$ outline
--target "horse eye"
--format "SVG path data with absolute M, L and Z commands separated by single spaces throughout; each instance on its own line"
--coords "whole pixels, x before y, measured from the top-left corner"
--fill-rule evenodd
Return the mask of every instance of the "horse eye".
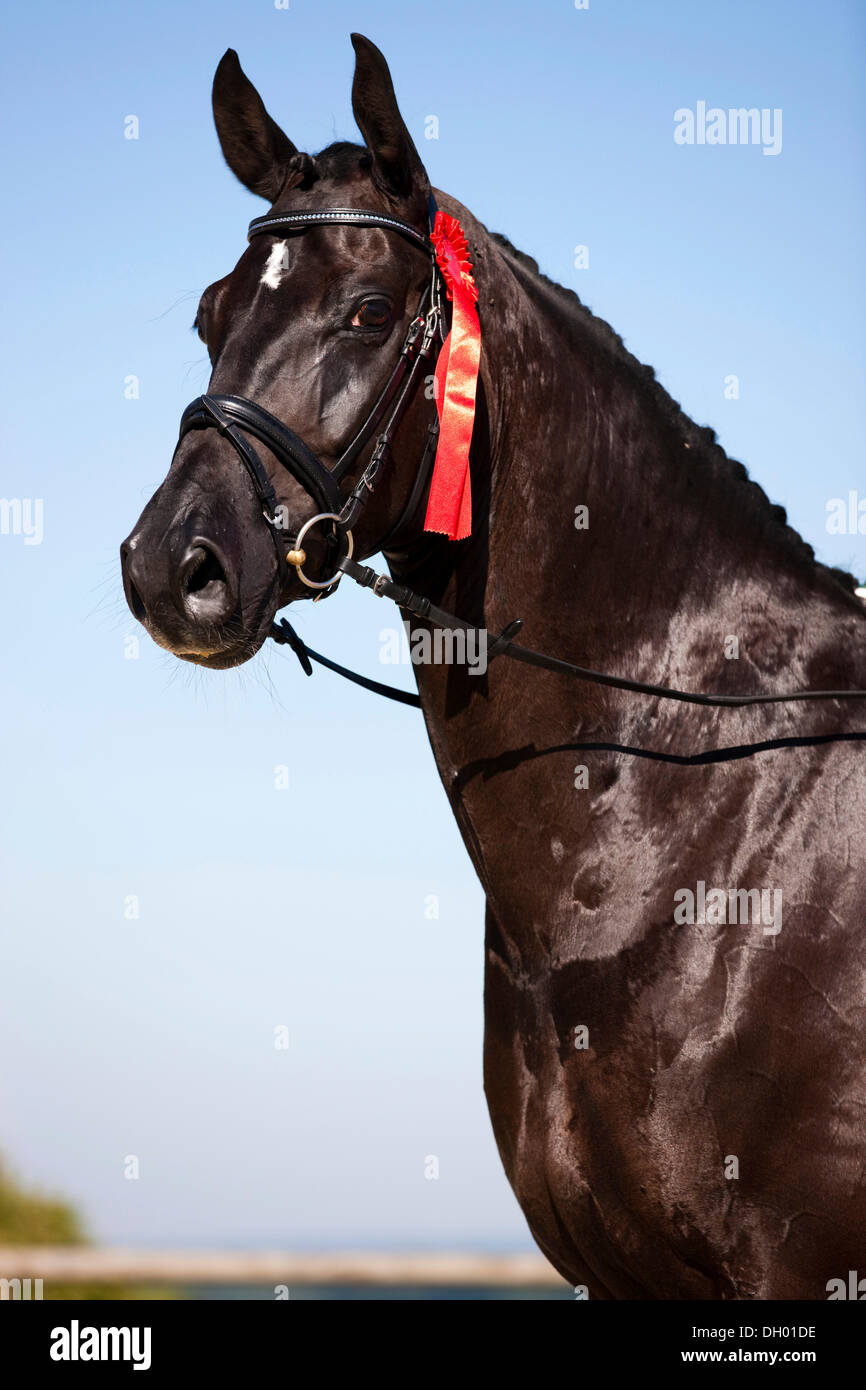
M 365 329 L 375 329 L 383 327 L 388 323 L 390 316 L 390 306 L 386 300 L 373 298 L 364 302 L 356 312 L 351 321 L 353 327 Z

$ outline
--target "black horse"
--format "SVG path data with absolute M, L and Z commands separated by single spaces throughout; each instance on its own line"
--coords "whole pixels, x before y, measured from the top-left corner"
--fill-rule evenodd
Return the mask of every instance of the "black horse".
M 827 1298 L 829 1281 L 866 1269 L 864 977 L 866 771 L 856 743 L 797 746 L 801 737 L 845 733 L 863 723 L 864 707 L 836 702 L 719 711 L 635 696 L 497 659 L 482 678 L 456 663 L 415 667 L 425 719 L 439 772 L 486 895 L 485 1088 L 502 1161 L 537 1242 L 560 1272 L 598 1298 Z M 598 669 L 700 692 L 866 686 L 866 615 L 849 576 L 825 567 L 709 431 L 692 423 L 608 326 L 454 200 L 436 191 L 439 206 L 462 222 L 474 264 L 483 347 L 471 460 L 473 535 L 459 542 L 424 533 L 422 505 L 386 556 L 395 579 L 493 632 L 520 615 L 534 647 Z M 431 273 L 424 249 L 383 226 L 317 225 L 293 235 L 256 236 L 231 273 L 204 292 L 196 320 L 214 367 L 209 392 L 242 394 L 272 412 L 332 467 L 383 388 Z M 121 549 L 127 601 L 156 641 L 179 656 L 215 668 L 244 662 L 261 647 L 279 607 L 310 595 L 291 566 L 281 567 L 257 495 L 230 442 L 212 429 L 185 434 L 167 476 Z M 216 127 L 229 168 L 279 214 L 337 208 L 373 209 L 427 232 L 430 189 L 379 50 L 357 35 L 353 107 L 366 147 L 339 142 L 314 157 L 299 152 L 269 116 L 230 50 L 213 83 Z M 435 407 L 424 390 L 415 395 L 393 439 L 390 470 L 354 530 L 355 556 L 372 555 L 406 509 Z M 265 448 L 264 467 L 294 535 L 319 507 Z M 329 575 L 325 531 L 315 527 L 305 548 L 307 576 Z M 771 747 L 725 760 L 702 761 L 701 750 L 761 744 Z M 344 496 L 363 473 L 372 441 L 346 477 Z

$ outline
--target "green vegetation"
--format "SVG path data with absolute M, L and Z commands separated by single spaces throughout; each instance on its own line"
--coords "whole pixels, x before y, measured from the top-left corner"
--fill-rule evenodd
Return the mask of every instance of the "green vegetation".
M 0 1246 L 79 1245 L 88 1243 L 81 1218 L 67 1201 L 24 1188 L 13 1178 L 4 1162 L 0 1158 Z M 44 1298 L 52 1300 L 127 1300 L 174 1298 L 172 1289 L 83 1284 L 60 1285 L 53 1283 L 44 1289 Z
M 85 1240 L 80 1219 L 71 1206 L 62 1200 L 22 1189 L 12 1178 L 4 1162 L 0 1158 L 0 1245 L 81 1245 Z

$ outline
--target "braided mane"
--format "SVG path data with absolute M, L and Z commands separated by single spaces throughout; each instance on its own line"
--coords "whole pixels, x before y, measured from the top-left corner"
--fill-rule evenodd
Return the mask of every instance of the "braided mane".
M 860 581 L 847 571 L 824 564 L 816 559 L 813 547 L 788 523 L 785 509 L 780 505 L 772 503 L 760 485 L 750 478 L 744 464 L 730 458 L 718 442 L 716 433 L 712 428 L 695 424 L 657 379 L 653 368 L 642 363 L 628 351 L 623 340 L 607 322 L 594 314 L 580 299 L 576 292 L 552 280 L 541 272 L 535 259 L 518 249 L 502 233 L 489 233 L 494 243 L 578 319 L 598 348 L 608 356 L 615 367 L 627 374 L 657 412 L 691 449 L 694 462 L 725 471 L 732 482 L 743 489 L 745 503 L 756 511 L 763 510 L 778 527 L 785 545 L 797 558 L 833 580 L 851 594 L 857 587 Z

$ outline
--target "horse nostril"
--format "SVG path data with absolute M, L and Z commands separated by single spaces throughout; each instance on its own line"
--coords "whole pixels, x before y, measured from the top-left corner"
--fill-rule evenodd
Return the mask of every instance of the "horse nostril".
M 131 579 L 128 579 L 127 586 L 127 595 L 130 608 L 135 618 L 140 622 L 144 623 L 146 615 L 146 609 L 143 601 L 137 589 Z
M 126 541 L 121 545 L 121 569 L 123 585 L 129 608 L 138 621 L 144 623 L 146 618 L 146 606 L 134 581 L 132 572 L 136 556 L 134 542 Z
M 228 579 L 223 562 L 211 546 L 199 541 L 188 552 L 184 561 L 181 578 L 181 588 L 184 606 L 195 617 L 204 617 L 211 620 L 225 616 L 231 605 Z
M 189 594 L 203 593 L 212 583 L 225 584 L 226 578 L 224 570 L 216 555 L 211 551 L 197 546 L 192 559 L 192 567 L 184 577 L 184 593 Z

